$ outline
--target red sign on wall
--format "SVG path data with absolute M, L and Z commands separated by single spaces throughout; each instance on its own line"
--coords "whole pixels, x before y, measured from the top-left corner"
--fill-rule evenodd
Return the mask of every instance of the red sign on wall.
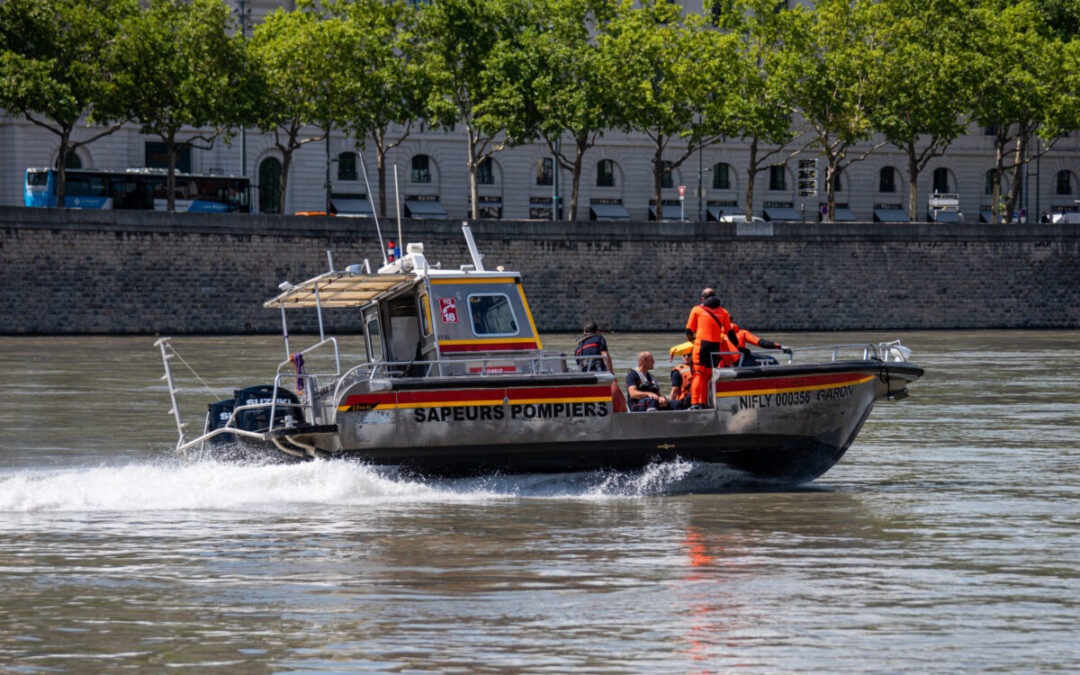
M 440 298 L 440 305 L 441 321 L 444 323 L 458 323 L 458 315 L 456 307 L 456 298 Z

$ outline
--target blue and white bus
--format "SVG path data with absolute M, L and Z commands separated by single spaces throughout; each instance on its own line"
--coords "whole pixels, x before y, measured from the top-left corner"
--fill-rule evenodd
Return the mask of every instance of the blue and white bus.
M 161 170 L 131 169 L 124 171 L 108 171 L 93 169 L 67 169 L 64 205 L 73 208 L 117 210 L 166 210 L 168 197 L 167 174 Z M 176 211 L 250 213 L 250 180 L 244 177 L 197 175 L 176 173 L 174 195 Z M 57 170 L 49 168 L 31 168 L 26 170 L 24 204 L 28 207 L 55 207 L 57 203 Z

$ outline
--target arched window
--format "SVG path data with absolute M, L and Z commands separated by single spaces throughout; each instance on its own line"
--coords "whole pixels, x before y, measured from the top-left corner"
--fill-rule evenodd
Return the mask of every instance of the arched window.
M 540 159 L 537 163 L 536 172 L 536 185 L 541 186 L 553 186 L 554 164 L 553 158 L 549 157 L 545 157 Z
M 842 191 L 841 172 L 837 171 L 833 176 L 833 188 L 834 192 L 838 192 Z
M 731 189 L 731 168 L 729 164 L 723 163 L 717 163 L 712 168 L 712 189 L 726 190 Z
M 353 181 L 358 180 L 357 165 L 357 157 L 355 152 L 343 152 L 338 155 L 337 161 L 338 165 L 337 178 L 340 181 Z
M 1073 186 L 1072 173 L 1067 170 L 1062 170 L 1057 173 L 1056 188 L 1056 194 L 1061 195 L 1069 195 L 1073 194 Z
M 896 193 L 896 171 L 894 167 L 888 166 L 882 168 L 879 172 L 879 186 L 878 191 L 882 193 Z
M 985 178 L 984 193 L 988 195 L 993 195 L 996 173 L 996 169 L 990 169 L 985 174 Z M 1000 184 L 999 186 L 999 193 L 1000 191 Z
M 785 165 L 774 165 L 769 168 L 769 190 L 778 191 L 786 190 L 786 184 Z
M 661 188 L 670 188 L 674 187 L 674 178 L 672 164 L 668 161 L 663 161 L 662 163 Z
M 932 175 L 933 179 L 933 191 L 939 193 L 950 193 L 950 186 L 949 173 L 947 168 L 942 167 L 935 169 Z
M 431 183 L 430 162 L 430 158 L 426 155 L 421 154 L 412 156 L 411 183 Z
M 495 174 L 493 161 L 489 156 L 481 161 L 477 168 L 477 183 L 483 185 L 493 185 L 495 182 Z
M 79 169 L 83 168 L 81 158 L 74 152 L 70 152 L 67 158 L 66 165 L 65 169 Z M 59 158 L 57 158 L 57 164 L 59 164 Z
M 607 159 L 599 161 L 597 165 L 597 172 L 596 185 L 599 187 L 615 187 L 615 173 L 613 160 Z
M 259 165 L 258 177 L 259 193 L 259 212 L 264 213 L 281 213 L 281 186 L 282 166 L 279 160 L 273 157 L 266 157 Z

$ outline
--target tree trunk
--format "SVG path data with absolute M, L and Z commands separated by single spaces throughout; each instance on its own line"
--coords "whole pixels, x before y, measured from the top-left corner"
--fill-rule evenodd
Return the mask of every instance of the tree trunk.
M 749 160 L 746 189 L 745 194 L 745 214 L 747 221 L 752 221 L 753 215 L 753 206 L 755 182 L 758 171 L 758 148 L 759 140 L 757 136 L 754 136 L 751 141 L 749 149 Z
M 65 207 L 66 191 L 66 166 L 70 152 L 69 144 L 70 134 L 70 128 L 65 128 L 60 135 L 60 145 L 58 153 L 57 182 L 57 200 L 56 207 Z
M 992 218 L 995 223 L 1004 222 L 1001 216 L 1000 191 L 1000 184 L 1003 171 L 1005 148 L 1008 138 L 1008 124 L 1003 127 L 999 125 L 995 138 L 995 164 L 994 173 L 992 177 L 993 182 L 992 187 Z
M 282 170 L 280 182 L 279 207 L 278 213 L 281 215 L 285 214 L 287 184 L 294 146 L 290 138 L 290 144 L 286 147 L 278 146 L 282 153 Z
M 656 141 L 653 161 L 654 173 L 654 194 L 656 214 L 656 220 L 659 221 L 663 219 L 662 188 L 663 174 L 663 161 L 662 157 L 663 147 L 663 136 L 658 133 Z
M 168 156 L 167 189 L 167 212 L 175 212 L 175 184 L 176 160 L 175 131 L 170 131 L 166 140 Z
M 913 222 L 917 222 L 918 206 L 918 177 L 920 172 L 917 159 L 914 143 L 908 143 L 905 148 L 908 160 L 909 171 L 908 178 L 908 213 L 909 219 Z
M 572 182 L 571 201 L 569 205 L 568 220 L 573 221 L 578 220 L 578 204 L 583 161 L 584 155 L 588 148 L 582 144 L 579 138 L 576 144 L 575 157 L 572 170 Z
M 826 174 L 826 180 L 827 208 L 825 216 L 823 220 L 828 223 L 834 222 L 835 214 L 835 177 L 839 171 L 838 163 L 835 158 L 829 156 Z
M 468 164 L 470 187 L 470 217 L 474 220 L 478 219 L 478 189 L 477 174 L 478 164 L 475 151 L 476 137 L 476 133 L 471 125 L 467 125 L 468 151 L 467 166 Z
M 1025 163 L 1023 158 L 1027 148 L 1028 131 L 1026 125 L 1021 125 L 1017 136 L 1013 163 L 1012 180 L 1006 203 L 1007 217 L 1007 222 L 1013 223 L 1013 214 L 1018 212 L 1017 207 L 1021 191 L 1023 189 L 1022 180 L 1023 175 L 1022 170 Z
M 372 135 L 374 140 L 377 157 L 378 199 L 378 212 L 381 217 L 386 218 L 386 149 L 384 146 L 384 134 L 379 131 L 375 131 Z

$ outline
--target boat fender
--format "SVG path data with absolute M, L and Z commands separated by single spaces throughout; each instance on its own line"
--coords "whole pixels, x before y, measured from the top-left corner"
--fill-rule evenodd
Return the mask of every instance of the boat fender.
M 713 372 L 715 380 L 731 380 L 736 378 L 736 370 L 732 368 L 714 368 Z
M 388 379 L 381 379 L 378 378 L 369 380 L 369 391 L 373 393 L 378 392 L 384 392 L 391 391 L 393 388 L 392 382 Z

